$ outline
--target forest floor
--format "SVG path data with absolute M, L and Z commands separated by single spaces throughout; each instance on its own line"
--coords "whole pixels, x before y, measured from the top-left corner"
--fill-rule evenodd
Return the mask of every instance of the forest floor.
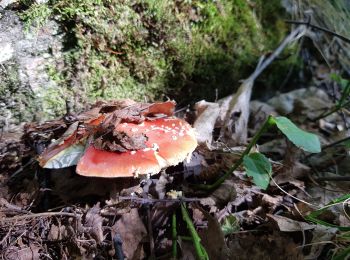
M 249 136 L 248 143 L 252 141 L 251 137 L 259 130 L 268 115 L 286 114 L 300 128 L 318 135 L 322 145 L 322 152 L 317 154 L 305 152 L 295 146 L 273 127 L 265 132 L 251 152 L 266 155 L 272 167 L 267 186 L 262 188 L 254 178 L 248 177 L 249 166 L 240 164 L 216 190 L 202 191 L 192 184 L 211 183 L 229 170 L 239 159 L 245 146 L 229 147 L 219 139 L 220 125 L 216 125 L 213 132 L 207 133 L 213 141 L 208 145 L 202 143 L 193 154 L 191 160 L 165 170 L 148 178 L 122 178 L 108 179 L 77 176 L 74 166 L 61 169 L 44 169 L 38 166 L 35 148 L 43 147 L 48 138 L 59 138 L 63 131 L 56 128 L 64 127 L 55 121 L 48 122 L 43 125 L 29 124 L 22 132 L 2 133 L 1 139 L 0 226 L 0 246 L 3 259 L 70 259 L 74 258 L 93 259 L 139 259 L 150 257 L 158 259 L 168 259 L 175 256 L 182 259 L 206 258 L 206 254 L 213 259 L 335 259 L 348 251 L 349 210 L 347 202 L 349 198 L 348 153 L 348 115 L 341 113 L 334 113 L 321 119 L 313 120 L 332 107 L 332 101 L 327 89 L 311 87 L 277 95 L 265 103 L 258 101 L 250 102 Z M 175 113 L 193 123 L 209 108 L 218 103 L 208 106 L 196 105 L 197 110 Z M 196 248 L 195 234 L 199 235 L 200 243 L 205 250 Z M 189 222 L 193 225 L 195 231 L 188 229 Z
M 174 166 L 164 167 L 160 172 L 150 176 L 104 178 L 80 176 L 76 166 L 85 154 L 87 145 L 110 134 L 111 120 L 115 127 L 129 121 L 143 124 L 145 120 L 158 120 L 144 115 L 144 104 L 137 103 L 140 108 L 127 115 L 113 105 L 94 104 L 98 109 L 97 117 L 92 104 L 84 105 L 85 111 L 78 113 L 70 111 L 58 118 L 41 124 L 32 122 L 0 132 L 0 254 L 3 259 L 217 259 L 344 259 L 350 255 L 350 174 L 349 101 L 350 83 L 341 67 L 348 62 L 336 45 L 329 49 L 329 39 L 321 38 L 328 51 L 319 56 L 307 40 L 301 42 L 296 51 L 305 65 L 286 63 L 282 66 L 287 78 L 278 90 L 283 91 L 286 82 L 299 82 L 295 89 L 286 93 L 264 94 L 264 101 L 250 100 L 250 93 L 245 98 L 241 110 L 228 113 L 235 99 L 233 95 L 214 102 L 191 100 L 195 105 L 184 106 L 192 96 L 179 100 L 174 115 L 196 128 L 198 145 L 191 157 Z M 146 133 L 128 139 L 116 138 L 128 152 L 138 152 L 148 139 Z M 71 25 L 76 22 L 85 23 L 82 2 L 61 1 L 68 6 L 74 2 L 75 21 L 71 23 L 70 16 L 66 17 Z M 134 63 L 141 66 L 135 73 L 150 68 L 141 55 Z M 234 68 L 217 60 L 207 71 L 219 64 L 224 67 L 223 76 Z M 117 145 L 109 143 L 107 151 L 122 154 Z M 125 39 L 125 56 L 136 53 Z M 156 30 L 149 19 L 143 21 L 151 32 Z M 144 14 L 142 6 L 133 6 L 133 12 Z M 232 92 L 225 78 L 220 76 L 220 82 Z M 103 78 L 103 82 L 115 87 L 117 82 Z M 219 44 L 218 49 L 229 57 L 233 56 Z M 202 70 L 198 72 L 203 79 L 211 78 Z M 106 70 L 106 75 L 113 77 L 119 73 Z M 105 45 L 96 46 L 102 56 Z M 163 69 L 164 65 L 156 54 L 155 59 Z M 40 7 L 50 16 L 48 5 Z M 325 53 L 332 64 L 322 61 Z M 140 90 L 142 85 L 134 85 L 134 78 L 130 85 Z M 169 26 L 161 22 L 160 32 Z M 34 7 L 27 15 L 37 15 Z M 253 89 L 253 94 L 262 93 L 261 89 Z M 132 56 L 126 56 L 125 64 L 132 60 Z M 102 121 L 91 126 L 102 115 Z M 75 137 L 90 132 L 82 139 Z M 97 29 L 100 22 L 94 20 L 94 25 Z M 218 32 L 224 29 L 215 23 Z M 162 81 L 155 82 L 161 86 L 167 85 Z M 167 15 L 163 21 L 173 21 Z M 62 110 L 66 109 L 66 103 L 62 101 Z M 106 18 L 103 25 L 111 26 Z M 92 17 L 101 16 L 90 11 Z M 88 39 L 92 46 L 96 39 Z M 193 83 L 193 90 L 201 88 Z M 205 84 L 211 90 L 214 84 Z M 153 12 L 145 13 L 153 18 Z M 182 80 L 170 80 L 176 84 Z M 108 7 L 106 13 L 115 9 Z M 249 47 L 256 48 L 253 41 Z M 98 145 L 102 151 L 104 143 Z M 205 58 L 200 52 L 197 57 Z M 244 113 L 247 120 L 241 120 Z M 83 48 L 84 53 L 91 48 Z M 93 67 L 92 72 L 100 71 Z M 262 86 L 259 80 L 256 87 Z M 14 28 L 7 26 L 9 32 Z M 116 23 L 121 20 L 114 17 Z M 189 46 L 172 46 L 177 48 Z M 293 77 L 299 75 L 297 81 Z

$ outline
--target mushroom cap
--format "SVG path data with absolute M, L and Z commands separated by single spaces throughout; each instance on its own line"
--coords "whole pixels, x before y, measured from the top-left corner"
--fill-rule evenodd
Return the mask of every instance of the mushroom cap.
M 90 145 L 78 163 L 76 171 L 79 175 L 94 177 L 107 177 L 111 178 L 118 177 L 129 177 L 148 174 L 152 175 L 158 173 L 163 168 L 170 166 L 176 165 L 181 162 L 193 152 L 197 145 L 194 129 L 185 121 L 177 118 L 169 117 L 168 118 L 148 119 L 139 124 L 133 123 L 122 123 L 116 126 L 116 130 L 125 133 L 130 136 L 137 133 L 146 135 L 147 139 L 145 149 L 125 152 L 111 152 L 97 149 L 92 145 Z

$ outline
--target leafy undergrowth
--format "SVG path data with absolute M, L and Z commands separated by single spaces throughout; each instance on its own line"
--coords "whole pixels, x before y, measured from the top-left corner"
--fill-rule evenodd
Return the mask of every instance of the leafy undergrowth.
M 0 247 L 4 259 L 24 259 L 33 258 L 70 259 L 74 258 L 97 259 L 139 259 L 147 258 L 166 259 L 174 258 L 185 259 L 344 259 L 349 253 L 350 240 L 349 236 L 350 226 L 348 202 L 350 197 L 348 180 L 349 148 L 347 131 L 344 127 L 344 117 L 337 113 L 327 114 L 332 108 L 332 102 L 324 91 L 311 87 L 276 96 L 266 103 L 255 101 L 251 102 L 249 129 L 251 139 L 247 149 L 240 147 L 227 147 L 214 132 L 209 150 L 206 144 L 201 144 L 193 154 L 191 161 L 172 167 L 147 179 L 124 178 L 108 179 L 83 177 L 76 174 L 74 166 L 61 169 L 41 169 L 35 159 L 53 139 L 58 139 L 75 119 L 72 115 L 39 126 L 34 124 L 27 125 L 21 141 L 18 134 L 5 133 L 0 148 L 1 171 L 0 194 Z M 214 190 L 202 190 L 200 185 L 213 183 L 231 168 L 226 180 Z M 286 118 L 280 116 L 288 107 L 288 116 L 296 125 Z M 272 127 L 264 128 L 264 122 L 270 122 Z M 198 118 L 203 111 L 197 107 Z M 319 138 L 323 149 L 320 153 Z M 197 118 L 188 114 L 186 118 Z M 320 118 L 326 112 L 326 117 Z

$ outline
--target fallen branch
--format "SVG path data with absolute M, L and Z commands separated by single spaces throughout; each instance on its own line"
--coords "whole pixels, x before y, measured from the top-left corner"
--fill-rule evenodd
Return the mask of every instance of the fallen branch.
M 247 127 L 249 115 L 249 104 L 251 96 L 253 86 L 256 79 L 281 53 L 288 45 L 305 35 L 307 31 L 307 27 L 304 25 L 300 25 L 287 36 L 280 45 L 270 56 L 266 58 L 263 55 L 260 59 L 255 71 L 251 74 L 249 78 L 245 79 L 234 96 L 232 98 L 229 104 L 227 112 L 224 121 L 225 125 L 221 130 L 221 135 L 228 145 L 234 146 L 232 145 L 242 144 L 246 143 L 247 139 Z
M 43 212 L 45 213 L 40 213 L 30 214 L 18 216 L 8 218 L 4 218 L 0 219 L 0 223 L 3 222 L 14 222 L 27 219 L 30 218 L 47 217 L 60 216 L 64 216 L 77 218 L 78 216 L 77 214 L 65 212 Z

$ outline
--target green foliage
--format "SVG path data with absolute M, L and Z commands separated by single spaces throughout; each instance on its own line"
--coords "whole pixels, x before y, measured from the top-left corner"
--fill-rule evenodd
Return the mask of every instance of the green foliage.
M 254 15 L 252 7 L 245 0 L 223 1 L 203 1 L 199 0 L 178 2 L 174 1 L 131 1 L 113 0 L 105 1 L 95 0 L 77 1 L 59 0 L 40 5 L 25 3 L 30 7 L 21 15 L 28 25 L 41 25 L 50 17 L 61 23 L 63 29 L 67 34 L 65 45 L 65 67 L 51 72 L 59 87 L 64 88 L 73 94 L 82 106 L 97 99 L 132 98 L 139 100 L 161 98 L 164 93 L 174 98 L 181 97 L 185 103 L 198 98 L 214 99 L 216 88 L 221 97 L 232 92 L 239 79 L 246 77 L 254 66 L 258 57 L 271 46 L 272 38 L 265 36 L 259 22 Z
M 187 225 L 187 227 L 191 235 L 192 240 L 196 253 L 198 259 L 203 260 L 208 260 L 209 258 L 208 254 L 203 246 L 200 241 L 202 241 L 201 240 L 193 224 L 187 211 L 186 207 L 184 203 L 183 204 L 182 202 L 181 207 L 182 216 Z
M 298 147 L 306 151 L 315 153 L 321 151 L 320 142 L 318 136 L 304 131 L 295 126 L 288 118 L 282 117 L 274 117 L 270 115 L 258 131 L 253 137 L 252 140 L 241 155 L 238 161 L 232 165 L 230 169 L 215 182 L 209 185 L 203 184 L 197 185 L 197 188 L 205 190 L 211 190 L 220 186 L 226 179 L 229 176 L 243 163 L 245 167 L 248 176 L 253 177 L 253 182 L 263 189 L 267 189 L 269 182 L 269 178 L 272 173 L 272 168 L 270 162 L 263 154 L 257 153 L 253 153 L 249 154 L 251 150 L 257 143 L 263 133 L 273 126 L 277 126 L 286 137 Z
M 348 247 L 344 249 L 339 252 L 337 252 L 333 257 L 332 255 L 332 260 L 340 260 L 349 259 L 350 255 L 350 247 Z
M 26 24 L 25 29 L 28 30 L 30 26 L 33 26 L 37 28 L 40 27 L 45 24 L 48 19 L 52 13 L 52 9 L 47 5 L 43 4 L 33 3 L 34 4 L 27 3 L 28 6 L 29 4 L 29 8 L 19 16 L 26 21 Z
M 319 139 L 317 135 L 310 133 L 304 131 L 299 128 L 292 122 L 287 118 L 285 117 L 275 117 L 274 120 L 276 125 L 283 134 L 295 145 L 301 149 L 308 152 L 313 153 L 318 153 L 321 151 L 321 147 Z
M 340 226 L 332 224 L 320 219 L 319 216 L 329 208 L 333 206 L 348 202 L 350 198 L 350 194 L 346 194 L 346 195 L 336 199 L 329 203 L 325 206 L 318 210 L 314 211 L 304 218 L 312 222 L 325 226 L 338 228 L 341 231 L 350 231 L 350 227 L 344 226 Z
M 238 221 L 238 219 L 233 215 L 227 215 L 222 222 L 221 229 L 225 236 L 236 232 L 239 231 L 240 227 Z
M 244 156 L 243 161 L 244 166 L 246 170 L 247 175 L 253 178 L 253 180 L 255 184 L 263 189 L 265 189 L 268 187 L 271 173 L 272 173 L 272 167 L 270 162 L 269 161 L 263 154 L 259 153 L 252 153 Z

